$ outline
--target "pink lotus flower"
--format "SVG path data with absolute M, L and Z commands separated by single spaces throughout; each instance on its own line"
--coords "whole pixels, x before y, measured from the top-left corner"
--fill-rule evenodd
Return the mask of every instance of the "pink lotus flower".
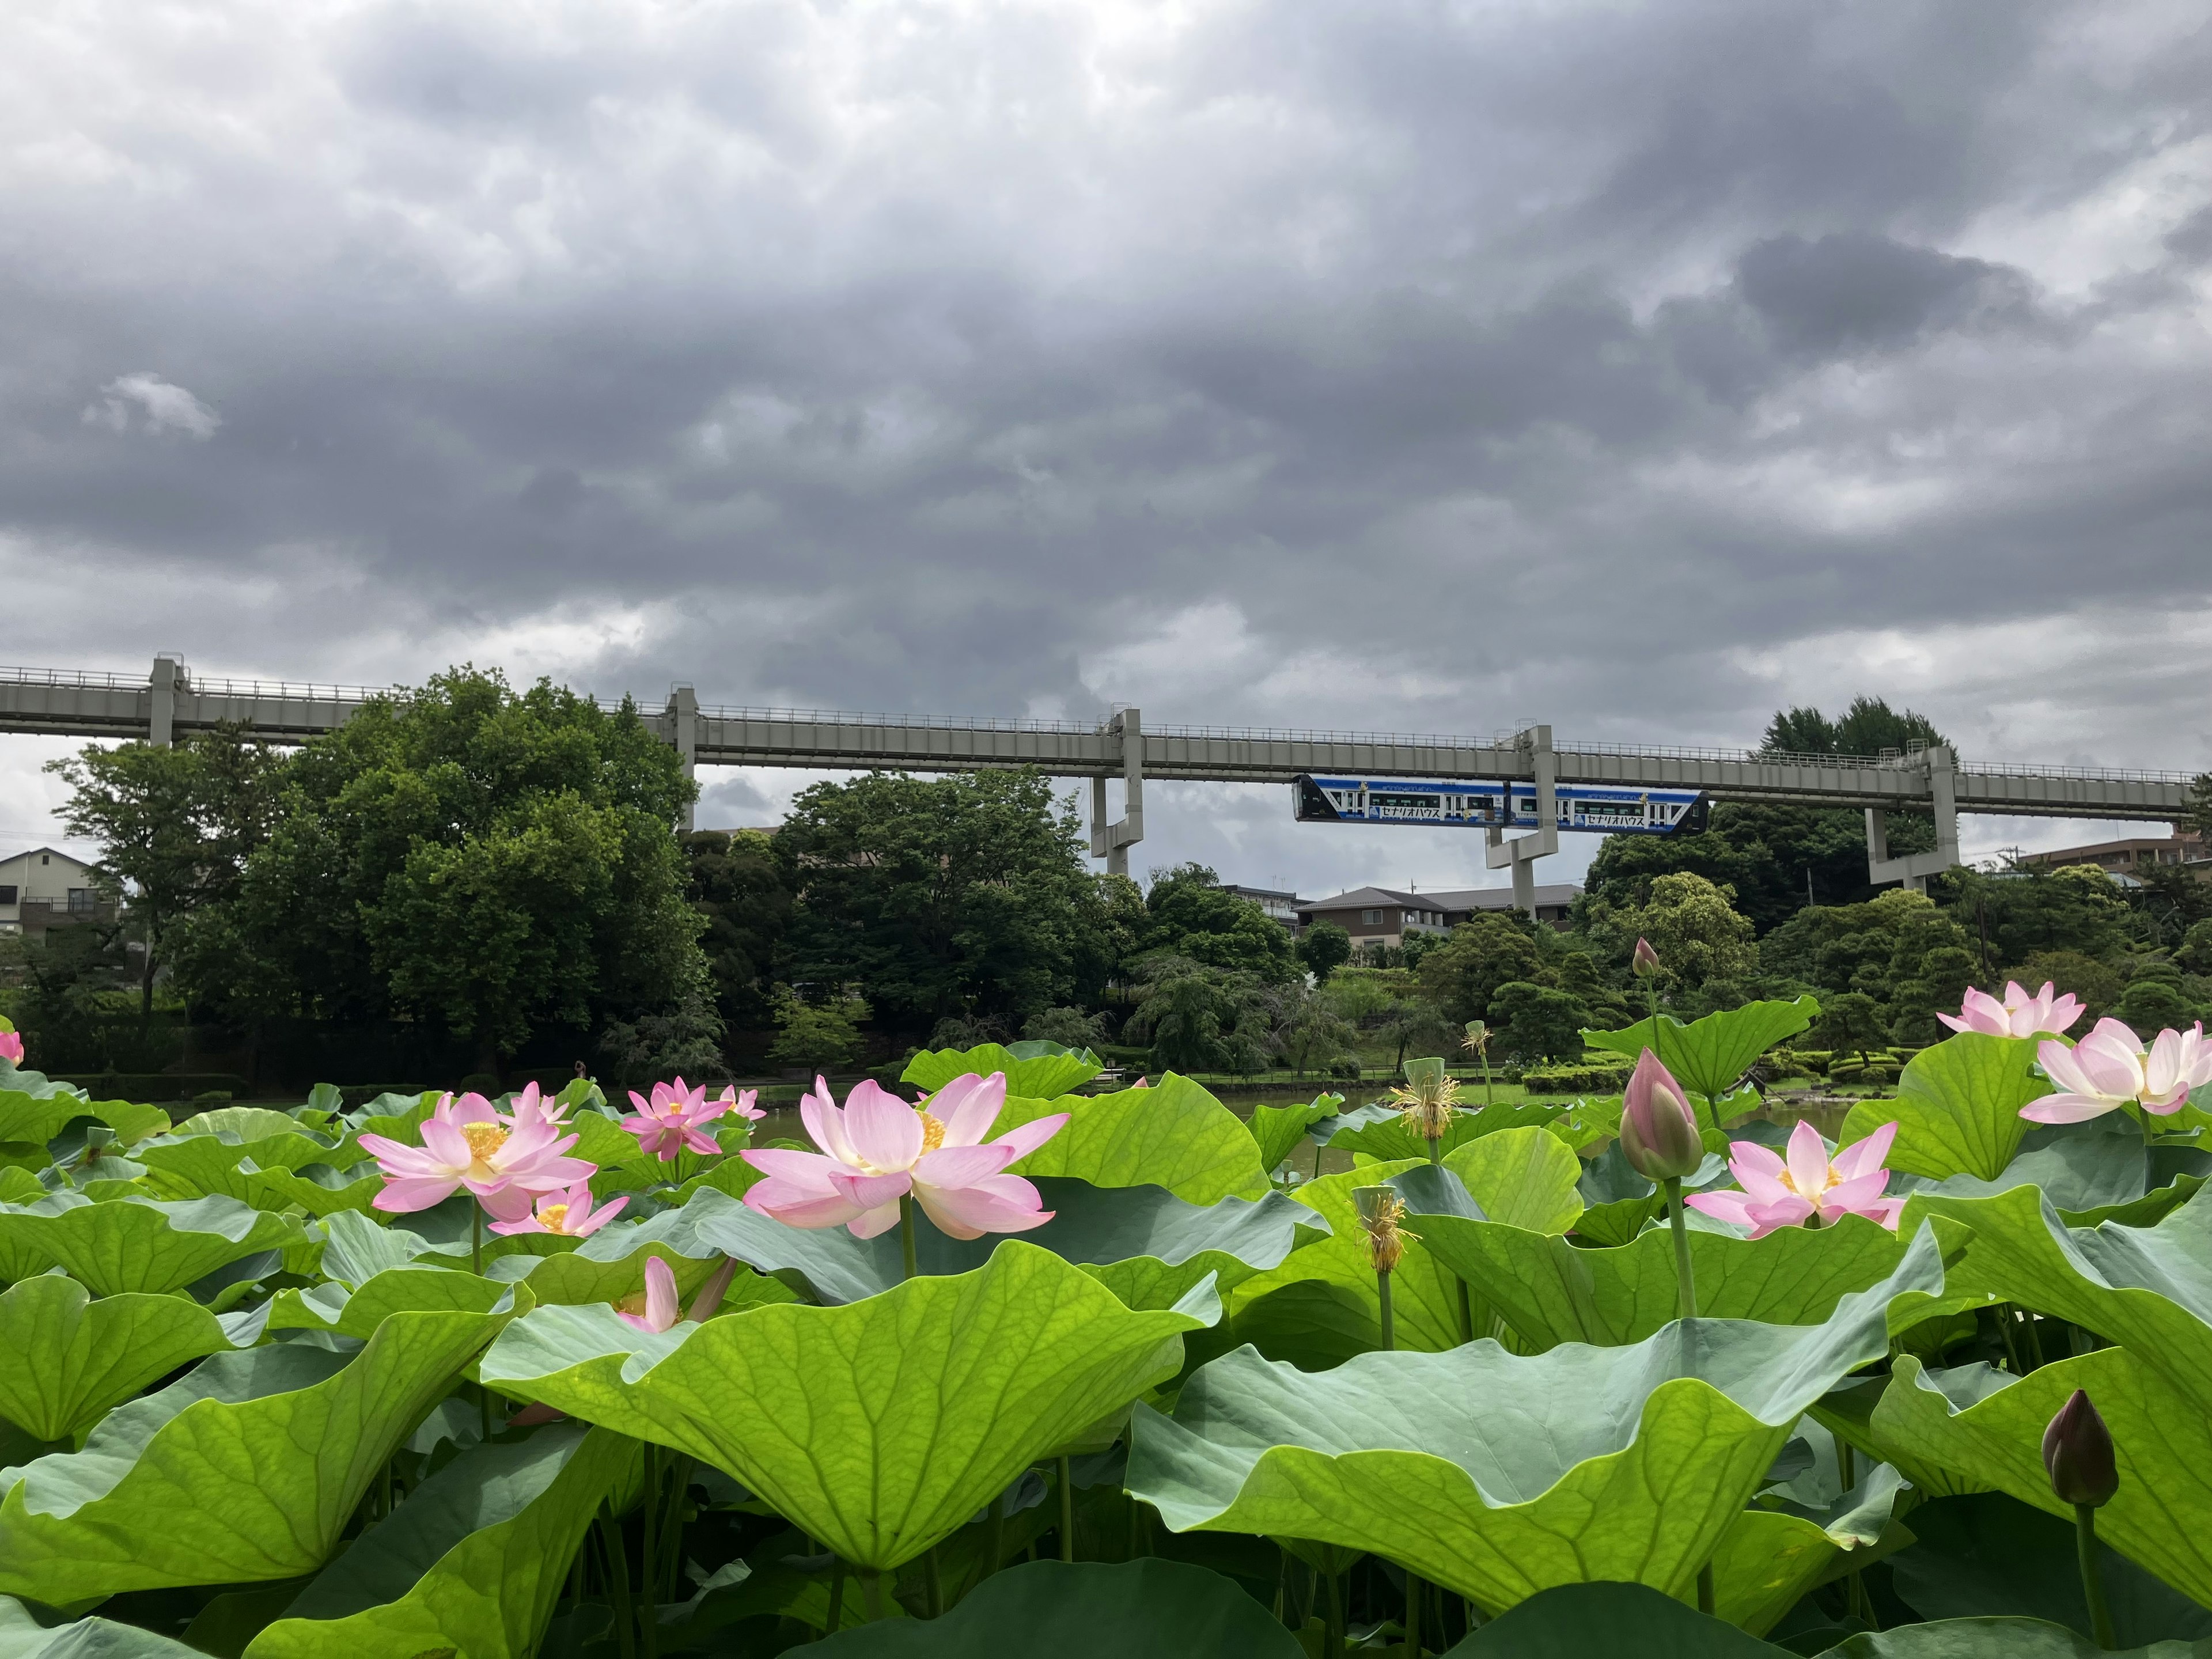
M 679 1303 L 673 1273 L 665 1259 L 655 1255 L 648 1260 L 645 1272 L 645 1289 L 642 1297 L 626 1297 L 616 1306 L 617 1316 L 640 1331 L 656 1334 L 672 1328 L 679 1318 Z M 709 1278 L 681 1318 L 702 1323 L 717 1310 L 738 1267 L 734 1259 L 726 1259 Z
M 580 1238 L 590 1236 L 616 1217 L 629 1201 L 626 1195 L 594 1209 L 587 1181 L 580 1181 L 562 1190 L 536 1195 L 534 1213 L 528 1209 L 532 1194 L 514 1188 L 484 1202 L 495 1214 L 513 1208 L 523 1211 L 520 1217 L 495 1220 L 489 1231 L 502 1235 L 539 1233 Z
M 728 1113 L 756 1121 L 766 1115 L 753 1105 L 757 1091 L 750 1090 L 740 1096 L 726 1086 L 720 1099 L 708 1101 L 704 1086 L 689 1087 L 679 1075 L 672 1083 L 655 1083 L 649 1100 L 633 1091 L 629 1097 L 639 1110 L 622 1121 L 621 1127 L 638 1137 L 642 1149 L 665 1161 L 672 1161 L 685 1149 L 710 1155 L 720 1152 L 723 1148 L 702 1126 Z
M 15 1030 L 0 1031 L 0 1061 L 4 1061 L 12 1066 L 21 1066 L 25 1057 L 25 1047 L 21 1035 Z
M 1701 1133 L 1685 1091 L 1650 1048 L 1644 1048 L 1625 1091 L 1620 1140 L 1623 1155 L 1637 1172 L 1655 1182 L 1688 1177 L 1703 1164 L 1704 1152 Z
M 2170 1116 L 2186 1103 L 2191 1091 L 2212 1081 L 2212 1042 L 2206 1039 L 2200 1023 L 2186 1031 L 2162 1030 L 2148 1048 L 2129 1026 L 2107 1017 L 2075 1047 L 2048 1040 L 2039 1046 L 2038 1060 L 2059 1091 L 2021 1108 L 2021 1117 L 2044 1123 L 2068 1123 L 2093 1118 L 2131 1103 L 2149 1114 Z
M 470 1094 L 457 1101 L 448 1095 L 421 1126 L 422 1146 L 412 1146 L 375 1134 L 362 1135 L 359 1144 L 374 1156 L 386 1182 L 374 1206 L 392 1213 L 428 1209 L 464 1187 L 502 1220 L 518 1220 L 524 1206 L 506 1194 L 545 1193 L 589 1179 L 596 1167 L 586 1160 L 562 1156 L 578 1139 L 574 1133 L 560 1137 L 555 1126 L 538 1118 L 510 1127 L 480 1095 Z
M 1809 1122 L 1800 1121 L 1790 1137 L 1786 1159 L 1768 1148 L 1749 1141 L 1731 1142 L 1731 1170 L 1742 1191 L 1697 1194 L 1685 1200 L 1692 1206 L 1730 1224 L 1752 1225 L 1754 1240 L 1785 1226 L 1832 1224 L 1846 1214 L 1861 1214 L 1894 1231 L 1905 1200 L 1883 1196 L 1890 1176 L 1883 1164 L 1899 1127 L 1893 1121 L 1830 1158 L 1820 1133 Z
M 511 1103 L 506 1114 L 502 1115 L 510 1127 L 519 1127 L 526 1121 L 542 1121 L 557 1128 L 565 1127 L 568 1109 L 561 1103 L 556 1097 L 542 1095 L 538 1084 L 532 1080 Z
M 2057 995 L 2053 983 L 2047 981 L 2039 992 L 2031 998 L 2016 981 L 2008 981 L 2002 1001 L 1975 988 L 1966 990 L 1960 1015 L 1937 1014 L 1937 1018 L 1955 1031 L 2023 1038 L 2044 1034 L 2062 1035 L 2075 1023 L 2085 1010 L 2073 994 Z
M 757 1211 L 792 1226 L 811 1229 L 843 1224 L 858 1238 L 876 1237 L 898 1223 L 901 1198 L 910 1193 L 940 1231 L 960 1239 L 1030 1230 L 1050 1219 L 1033 1184 L 1006 1169 L 1048 1140 L 1069 1119 L 1066 1113 L 1039 1118 L 986 1142 L 1005 1101 L 1006 1077 L 999 1072 L 987 1079 L 970 1073 L 954 1079 L 917 1109 L 866 1079 L 855 1085 L 841 1111 L 821 1078 L 800 1103 L 801 1118 L 823 1154 L 779 1149 L 746 1150 L 742 1156 L 768 1177 L 746 1191 L 743 1201 Z

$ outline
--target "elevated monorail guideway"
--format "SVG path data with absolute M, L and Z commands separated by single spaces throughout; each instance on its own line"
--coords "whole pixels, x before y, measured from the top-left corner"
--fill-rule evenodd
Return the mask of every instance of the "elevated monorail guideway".
M 678 750 L 689 774 L 699 764 L 935 772 L 1022 767 L 1091 781 L 1091 853 L 1126 874 L 1129 847 L 1142 840 L 1145 779 L 1290 784 L 1301 820 L 1313 822 L 1311 789 L 1329 803 L 1336 822 L 1481 827 L 1492 868 L 1512 867 L 1516 902 L 1533 907 L 1534 860 L 1556 850 L 1560 832 L 1678 833 L 1698 828 L 1707 803 L 1721 799 L 1863 809 L 1868 814 L 1870 879 L 1919 885 L 1957 860 L 1960 812 L 2175 822 L 2188 817 L 2190 774 L 1960 764 L 1942 746 L 1873 757 L 1805 756 L 1746 750 L 1553 743 L 1548 726 L 1494 738 L 1145 725 L 1137 708 L 1121 708 L 1103 722 L 950 718 L 828 711 L 702 707 L 690 685 L 677 685 L 660 708 L 639 708 L 643 724 Z M 272 744 L 294 744 L 337 728 L 368 702 L 404 695 L 404 690 L 201 678 L 167 654 L 147 674 L 0 667 L 0 732 L 168 744 L 179 734 L 235 723 Z M 1934 852 L 1893 860 L 1887 854 L 1886 814 L 1900 809 L 1932 812 L 1939 832 Z M 1122 817 L 1108 821 L 1108 781 L 1121 779 Z

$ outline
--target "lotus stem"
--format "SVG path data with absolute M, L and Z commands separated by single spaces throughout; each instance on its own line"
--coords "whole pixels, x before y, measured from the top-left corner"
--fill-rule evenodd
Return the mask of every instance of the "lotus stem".
M 635 1659 L 636 1647 L 625 1545 L 619 1525 L 608 1504 L 603 1501 L 599 1522 L 604 1551 L 607 1560 L 610 1591 L 616 1612 L 614 1622 L 623 1659 Z
M 2092 1622 L 2094 1637 L 2101 1650 L 2114 1650 L 2118 1645 L 2113 1624 L 2101 1577 L 2094 1526 L 2095 1506 L 2081 1503 L 2075 1505 L 2077 1556 L 2083 1589 Z
M 923 1553 L 925 1604 L 928 1617 L 933 1619 L 941 1617 L 945 1610 L 944 1598 L 937 1547 L 933 1545 Z
M 1128 1510 L 1127 1548 L 1128 1559 L 1133 1561 L 1139 1558 L 1146 1538 L 1146 1521 L 1140 1500 L 1131 1495 L 1127 1498 Z
M 1697 1579 L 1697 1594 L 1699 1611 L 1708 1616 L 1717 1617 L 1717 1594 L 1712 1566 L 1709 1561 L 1699 1569 Z
M 2038 1317 L 2031 1309 L 2025 1311 L 2024 1323 L 2033 1366 L 2039 1369 L 2045 1363 L 2040 1340 Z
M 900 1226 L 905 1279 L 910 1279 L 917 1275 L 917 1253 L 913 1198 L 909 1193 L 900 1197 Z
M 1345 1650 L 1345 1610 L 1342 1583 L 1340 1575 L 1328 1574 L 1329 1584 L 1329 1609 L 1326 1630 L 1325 1650 L 1329 1659 L 1342 1659 Z
M 841 1555 L 834 1557 L 830 1594 L 830 1605 L 823 1635 L 834 1634 L 840 1626 L 842 1616 L 842 1602 L 848 1568 L 845 1559 Z
M 1422 1605 L 1424 1589 L 1423 1582 L 1409 1570 L 1406 1576 L 1406 1590 L 1407 1607 L 1405 1650 L 1408 1659 L 1420 1659 L 1423 1651 L 1422 1632 Z
M 480 1206 L 471 1205 L 471 1267 L 473 1274 L 481 1277 L 483 1273 L 483 1212 Z
M 2010 1304 L 1999 1304 L 1995 1310 L 2002 1343 L 2010 1370 L 2016 1376 L 2023 1374 L 2020 1354 L 2016 1346 L 2012 1327 L 2013 1323 Z
M 977 1582 L 995 1573 L 1003 1560 L 1006 1504 L 1004 1487 L 995 1496 L 993 1504 L 985 1556 Z
M 1486 1049 L 1482 1057 L 1486 1109 L 1493 1103 L 1492 1066 Z
M 1429 1137 L 1426 1141 L 1428 1158 L 1431 1167 L 1441 1167 L 1443 1157 L 1441 1137 Z
M 677 1599 L 680 1589 L 683 1557 L 683 1510 L 694 1461 L 689 1455 L 679 1454 L 672 1461 L 668 1508 L 663 1534 L 666 1562 L 663 1578 L 670 1601 Z
M 884 1616 L 883 1575 L 879 1570 L 870 1570 L 863 1574 L 864 1597 L 868 1617 L 872 1622 L 880 1620 Z
M 1470 1293 L 1464 1279 L 1455 1275 L 1462 1343 L 1474 1340 L 1474 1319 L 1472 1312 Z
M 1663 1183 L 1669 1210 L 1669 1224 L 1673 1237 L 1678 1281 L 1680 1317 L 1687 1319 L 1698 1317 L 1698 1306 L 1685 1210 L 1681 1196 L 1681 1182 L 1679 1177 L 1669 1177 Z
M 1381 1346 L 1385 1352 L 1395 1349 L 1394 1316 L 1391 1284 L 1392 1273 L 1388 1270 L 1380 1270 L 1376 1273 L 1380 1309 Z
M 1071 1463 L 1068 1456 L 1063 1455 L 1055 1460 L 1060 1504 L 1060 1559 L 1066 1564 L 1075 1560 L 1073 1510 Z
M 659 1449 L 649 1441 L 644 1449 L 641 1557 L 643 1593 L 638 1609 L 643 1659 L 657 1659 L 657 1613 L 659 1560 L 657 1547 L 657 1526 L 661 1469 Z

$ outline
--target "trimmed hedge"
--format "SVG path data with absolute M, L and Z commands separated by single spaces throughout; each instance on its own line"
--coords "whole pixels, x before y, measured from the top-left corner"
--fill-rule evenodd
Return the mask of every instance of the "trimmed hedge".
M 1625 1087 L 1634 1065 L 1625 1057 L 1586 1060 L 1581 1062 L 1530 1066 L 1522 1071 L 1519 1081 L 1531 1095 L 1602 1093 L 1618 1092 Z
M 207 1092 L 226 1092 L 234 1098 L 249 1096 L 252 1088 L 246 1077 L 227 1073 L 51 1073 L 52 1079 L 82 1088 L 94 1099 L 124 1099 L 147 1104 L 192 1100 Z

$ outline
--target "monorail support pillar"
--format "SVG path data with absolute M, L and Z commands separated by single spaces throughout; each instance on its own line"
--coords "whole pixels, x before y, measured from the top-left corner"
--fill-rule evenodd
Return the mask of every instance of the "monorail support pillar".
M 1947 746 L 1935 744 L 1913 759 L 1926 767 L 1938 842 L 1933 851 L 1892 857 L 1888 848 L 1885 809 L 1866 808 L 1869 881 L 1876 886 L 1899 880 L 1910 890 L 1925 892 L 1928 876 L 1941 873 L 1960 863 L 1954 757 Z
M 691 685 L 678 684 L 672 688 L 665 712 L 667 734 L 679 757 L 687 781 L 696 778 L 699 713 L 696 690 Z M 683 809 L 681 832 L 689 835 L 695 828 L 695 803 L 687 801 Z
M 1123 708 L 1110 718 L 1104 729 L 1121 735 L 1125 815 L 1120 821 L 1107 822 L 1107 776 L 1101 775 L 1091 778 L 1091 852 L 1093 857 L 1106 859 L 1109 874 L 1128 875 L 1128 847 L 1143 839 L 1143 773 L 1144 744 L 1140 709 Z
M 185 675 L 181 662 L 164 654 L 155 658 L 149 679 L 149 742 L 151 746 L 169 747 L 173 743 L 176 693 Z
M 1533 919 L 1536 912 L 1534 860 L 1559 851 L 1557 783 L 1558 763 L 1549 725 L 1539 725 L 1519 734 L 1515 742 L 1528 763 L 1534 781 L 1537 827 L 1534 832 L 1506 842 L 1499 827 L 1490 828 L 1486 856 L 1487 868 L 1497 869 L 1510 866 L 1514 907 Z

